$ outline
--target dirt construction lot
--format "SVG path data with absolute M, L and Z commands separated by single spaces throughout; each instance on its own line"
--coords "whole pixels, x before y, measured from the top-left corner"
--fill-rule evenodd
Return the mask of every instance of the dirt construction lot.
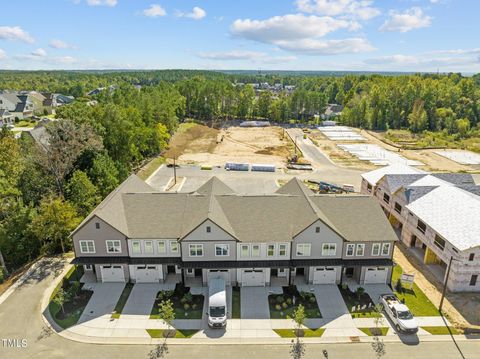
M 226 129 L 218 130 L 199 125 L 193 125 L 186 130 L 176 134 L 172 139 L 170 147 L 165 156 L 170 158 L 175 153 L 178 158 L 178 162 L 182 164 L 195 164 L 217 166 L 222 166 L 227 162 L 274 164 L 278 167 L 284 167 L 287 159 L 293 149 L 293 145 L 287 135 L 283 136 L 283 129 L 278 127 L 252 128 L 230 127 Z

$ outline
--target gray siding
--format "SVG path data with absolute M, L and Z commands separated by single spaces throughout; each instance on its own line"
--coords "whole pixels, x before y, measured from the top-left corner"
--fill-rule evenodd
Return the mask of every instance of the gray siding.
M 340 258 L 342 254 L 343 239 L 321 221 L 317 221 L 294 238 L 292 246 L 292 259 L 323 258 Z M 296 249 L 299 243 L 311 243 L 311 257 L 297 256 Z M 336 254 L 333 256 L 322 256 L 322 245 L 325 243 L 336 243 Z M 316 227 L 320 227 L 320 233 L 316 233 Z

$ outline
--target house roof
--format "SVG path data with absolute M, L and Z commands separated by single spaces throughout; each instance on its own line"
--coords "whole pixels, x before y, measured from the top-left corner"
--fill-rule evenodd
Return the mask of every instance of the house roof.
M 338 197 L 314 195 L 302 182 L 294 178 L 278 191 L 268 195 L 239 195 L 218 179 L 214 177 L 196 191 L 191 193 L 172 193 L 155 191 L 133 174 L 100 204 L 82 223 L 74 233 L 93 216 L 97 216 L 130 238 L 161 238 L 182 239 L 207 220 L 211 221 L 235 239 L 242 242 L 289 242 L 298 234 L 317 221 L 322 222 L 347 241 L 393 241 L 397 239 L 383 213 L 374 200 L 367 196 L 346 196 Z
M 479 218 L 480 214 L 480 197 L 455 186 L 440 186 L 425 194 L 420 198 L 406 206 L 406 207 L 442 237 L 447 240 L 458 249 L 462 251 L 480 245 L 480 222 Z
M 384 176 L 388 174 L 423 174 L 428 173 L 417 168 L 401 164 L 395 164 L 383 167 L 382 167 L 372 171 L 362 174 L 362 178 L 363 178 L 372 185 L 376 185 L 379 180 Z
M 386 174 L 384 177 L 387 184 L 389 188 L 391 193 L 395 192 L 402 187 L 403 187 L 407 186 L 421 178 L 425 176 L 425 174 Z

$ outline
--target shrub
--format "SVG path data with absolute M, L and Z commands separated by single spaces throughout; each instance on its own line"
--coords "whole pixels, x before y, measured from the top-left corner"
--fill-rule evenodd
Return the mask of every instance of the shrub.
M 349 286 L 345 283 L 342 283 L 341 288 L 342 286 L 342 290 L 346 291 L 348 287 Z
M 193 297 L 191 293 L 189 292 L 188 292 L 183 295 L 182 300 L 184 300 L 184 303 L 191 303 L 193 301 Z
M 365 289 L 362 287 L 358 287 L 356 291 L 357 298 L 360 299 L 365 292 Z
M 172 297 L 173 295 L 173 291 L 171 290 L 167 290 L 169 291 L 160 291 L 157 296 L 158 301 L 163 301 L 168 299 Z
M 400 278 L 399 278 L 396 283 L 395 288 L 396 291 L 400 293 L 403 292 L 403 286 Z
M 185 311 L 189 310 L 190 308 L 190 304 L 186 303 L 185 302 L 183 306 Z
M 284 297 L 282 295 L 278 295 L 276 298 L 277 303 L 279 303 L 279 304 L 284 302 Z
M 194 302 L 191 306 L 191 307 L 193 310 L 197 309 L 198 305 L 195 303 Z
M 287 298 L 286 303 L 289 305 L 293 304 L 292 303 L 292 298 Z
M 316 299 L 314 295 L 311 295 L 309 299 L 310 303 L 315 303 L 316 301 Z
M 4 275 L 3 270 L 0 266 L 0 284 L 3 283 L 4 279 Z
M 276 304 L 275 307 L 276 310 L 279 311 L 281 310 L 281 305 L 280 304 Z
M 282 308 L 285 309 L 289 308 L 288 307 L 288 304 L 285 302 L 282 303 Z

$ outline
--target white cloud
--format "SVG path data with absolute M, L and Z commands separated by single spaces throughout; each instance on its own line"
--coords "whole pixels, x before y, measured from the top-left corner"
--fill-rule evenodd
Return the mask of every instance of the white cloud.
M 190 13 L 186 13 L 178 12 L 177 15 L 179 17 L 185 17 L 190 18 L 195 20 L 199 20 L 205 17 L 206 15 L 206 11 L 203 9 L 199 7 L 195 6 Z
M 63 41 L 58 39 L 53 39 L 49 42 L 49 46 L 52 48 L 57 49 L 73 49 L 76 47 Z
M 28 32 L 24 31 L 21 27 L 17 26 L 12 27 L 6 26 L 0 26 L 0 39 L 13 40 L 17 40 L 29 43 L 33 43 L 34 39 L 32 38 Z
M 35 50 L 30 53 L 33 56 L 39 57 L 43 57 L 47 56 L 47 54 L 45 50 L 41 48 L 39 48 Z
M 160 5 L 156 4 L 151 4 L 150 7 L 144 10 L 143 11 L 143 15 L 149 17 L 161 17 L 166 15 L 167 14 L 164 8 Z
M 214 52 L 203 52 L 197 53 L 197 56 L 203 59 L 215 60 L 224 61 L 248 61 L 256 63 L 267 63 L 272 64 L 288 62 L 298 59 L 294 56 L 271 56 L 264 52 L 251 51 L 237 50 L 232 51 Z
M 235 36 L 268 44 L 272 44 L 283 50 L 308 54 L 313 55 L 329 55 L 364 52 L 373 50 L 373 46 L 365 39 L 361 38 L 355 38 L 324 40 L 318 39 L 328 34 L 340 29 L 350 29 L 356 26 L 357 22 L 344 19 L 333 18 L 328 16 L 321 17 L 313 15 L 308 16 L 301 14 L 277 16 L 264 20 L 252 20 L 248 19 L 242 20 L 238 19 L 231 25 L 231 33 Z
M 116 0 L 87 0 L 87 4 L 90 6 L 104 6 L 113 7 L 117 5 L 118 1 Z
M 0 60 L 6 59 L 7 57 L 7 56 L 6 52 L 2 49 L 0 49 Z
M 298 9 L 303 12 L 314 13 L 319 15 L 336 16 L 346 16 L 366 20 L 376 17 L 380 14 L 380 10 L 372 6 L 374 1 L 368 0 L 359 0 L 361 1 L 353 0 L 297 0 L 296 3 Z
M 413 7 L 406 10 L 403 13 L 393 10 L 389 12 L 390 18 L 386 20 L 382 26 L 380 27 L 380 31 L 397 32 L 402 32 L 402 33 L 410 31 L 414 29 L 429 27 L 433 18 L 423 13 L 422 9 L 418 7 Z
M 302 14 L 297 14 L 293 15 L 277 16 L 264 20 L 236 19 L 230 28 L 233 35 L 256 41 L 267 43 L 275 43 L 279 41 L 293 41 L 313 37 L 322 37 L 329 33 L 343 28 L 347 28 L 351 26 L 351 22 L 340 19 L 335 19 L 331 17 L 306 16 Z

